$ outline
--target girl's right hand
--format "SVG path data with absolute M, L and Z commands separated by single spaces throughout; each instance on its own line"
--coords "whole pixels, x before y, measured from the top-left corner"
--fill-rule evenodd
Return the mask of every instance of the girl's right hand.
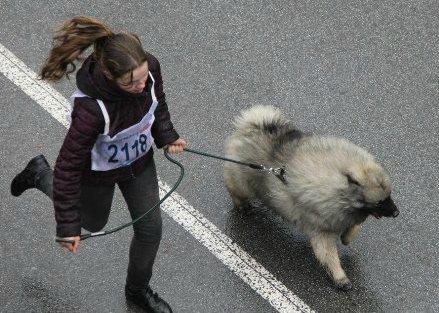
M 73 237 L 63 237 L 58 239 L 63 240 L 72 240 L 75 242 L 73 243 L 59 241 L 60 246 L 64 248 L 73 253 L 76 253 L 79 246 L 80 238 L 80 236 L 77 236 Z

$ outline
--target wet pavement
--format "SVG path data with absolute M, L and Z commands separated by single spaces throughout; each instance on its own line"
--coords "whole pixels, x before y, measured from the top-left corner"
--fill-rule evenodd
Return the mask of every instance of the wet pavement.
M 320 312 L 439 312 L 438 233 L 439 181 L 438 177 L 439 117 L 437 101 L 439 94 L 439 4 L 435 1 L 322 1 L 297 4 L 280 1 L 213 1 L 209 3 L 188 1 L 129 1 L 107 1 L 91 5 L 87 2 L 53 1 L 0 1 L 0 42 L 33 70 L 37 72 L 50 47 L 52 29 L 62 21 L 75 15 L 90 15 L 104 20 L 116 30 L 126 30 L 139 34 L 146 49 L 158 57 L 161 63 L 168 103 L 176 128 L 193 149 L 223 155 L 223 139 L 231 132 L 231 121 L 241 109 L 257 104 L 272 104 L 282 108 L 302 130 L 345 137 L 368 150 L 391 172 L 393 196 L 402 213 L 395 219 L 368 219 L 351 247 L 339 247 L 342 264 L 355 287 L 349 292 L 336 291 L 314 258 L 309 243 L 294 227 L 262 207 L 249 216 L 234 211 L 222 181 L 222 162 L 187 153 L 178 158 L 186 166 L 186 177 L 177 192 L 313 309 Z M 30 157 L 43 152 L 52 165 L 67 130 L 4 76 L 0 74 L 0 126 L 1 205 L 0 312 L 137 312 L 136 308 L 126 305 L 123 294 L 130 230 L 83 242 L 77 255 L 65 254 L 53 241 L 55 229 L 51 202 L 33 189 L 17 199 L 9 195 L 9 182 Z M 151 285 L 179 312 L 275 312 L 272 307 L 170 217 L 164 214 L 164 233 Z M 157 150 L 156 157 L 159 177 L 170 186 L 177 178 L 178 172 Z M 118 191 L 108 226 L 115 226 L 129 219 L 122 197 Z M 64 82 L 54 86 L 67 98 L 75 87 L 73 82 Z

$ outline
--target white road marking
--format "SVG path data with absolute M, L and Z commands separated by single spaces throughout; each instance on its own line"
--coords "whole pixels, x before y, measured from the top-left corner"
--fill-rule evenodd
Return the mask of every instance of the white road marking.
M 294 294 L 261 265 L 193 207 L 182 197 L 174 192 L 161 206 L 164 211 L 185 229 L 246 283 L 273 306 L 278 312 L 313 312 L 310 307 Z M 68 123 L 65 117 L 69 111 L 70 103 L 65 97 L 48 84 L 37 79 L 37 75 L 11 52 L 0 44 L 0 72 L 15 84 L 64 126 L 68 128 Z M 159 180 L 161 197 L 171 189 L 165 183 Z

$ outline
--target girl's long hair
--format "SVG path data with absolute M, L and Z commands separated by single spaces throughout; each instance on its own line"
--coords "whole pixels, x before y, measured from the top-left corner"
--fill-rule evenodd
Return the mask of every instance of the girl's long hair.
M 80 16 L 64 22 L 55 32 L 53 39 L 53 46 L 40 72 L 40 78 L 44 80 L 55 82 L 76 71 L 76 66 L 75 62 L 81 60 L 82 53 L 93 44 L 93 51 L 94 57 L 106 74 L 110 74 L 110 78 L 116 79 L 132 71 L 146 61 L 146 54 L 142 47 L 139 39 L 136 35 L 125 33 L 116 34 L 107 26 L 102 22 L 93 18 Z

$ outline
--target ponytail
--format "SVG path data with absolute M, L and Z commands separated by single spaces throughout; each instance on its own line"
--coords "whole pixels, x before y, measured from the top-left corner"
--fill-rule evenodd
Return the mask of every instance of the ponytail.
M 45 62 L 41 70 L 40 75 L 41 79 L 55 82 L 72 73 L 76 70 L 75 61 L 80 60 L 81 55 L 89 46 L 94 45 L 94 53 L 99 61 L 101 58 L 103 49 L 111 38 L 116 35 L 102 22 L 92 18 L 79 16 L 65 22 L 56 30 L 53 39 L 53 46 L 48 57 Z

